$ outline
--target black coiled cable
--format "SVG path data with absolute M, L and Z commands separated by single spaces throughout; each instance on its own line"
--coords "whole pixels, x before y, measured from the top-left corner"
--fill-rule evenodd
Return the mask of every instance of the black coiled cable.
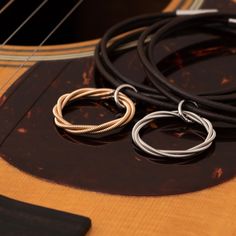
M 120 23 L 110 28 L 102 38 L 96 49 L 95 55 L 96 67 L 105 79 L 111 83 L 115 88 L 123 83 L 130 83 L 138 89 L 138 93 L 128 90 L 125 92 L 130 96 L 141 101 L 156 105 L 161 108 L 170 109 L 176 109 L 179 102 L 184 99 L 194 101 L 198 104 L 198 107 L 186 105 L 187 109 L 211 120 L 236 125 L 236 107 L 226 101 L 232 101 L 236 93 L 236 88 L 218 91 L 214 91 L 203 94 L 192 94 L 175 86 L 169 82 L 156 65 L 154 58 L 154 47 L 162 40 L 174 33 L 178 33 L 185 29 L 202 26 L 213 27 L 229 28 L 229 18 L 236 18 L 236 14 L 212 13 L 189 16 L 177 16 L 176 13 L 163 13 L 161 14 L 141 16 L 133 18 Z M 137 48 L 138 54 L 150 82 L 151 86 L 146 85 L 136 82 L 132 79 L 121 74 L 114 66 L 111 58 L 117 53 L 117 49 L 133 41 L 138 40 Z M 111 42 L 111 39 L 123 33 L 123 35 Z

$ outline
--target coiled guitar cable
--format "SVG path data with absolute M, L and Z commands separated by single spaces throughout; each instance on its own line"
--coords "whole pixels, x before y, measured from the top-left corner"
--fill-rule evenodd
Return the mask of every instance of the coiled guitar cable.
M 232 88 L 224 90 L 212 91 L 202 94 L 192 94 L 171 84 L 156 65 L 154 58 L 155 46 L 162 40 L 173 35 L 173 33 L 177 34 L 189 28 L 194 29 L 200 26 L 204 27 L 221 28 L 221 30 L 228 30 L 231 26 L 235 25 L 236 14 L 230 14 L 220 13 L 216 10 L 204 11 L 186 11 L 188 12 L 179 11 L 172 13 L 164 13 L 152 15 L 147 15 L 133 18 L 122 22 L 114 26 L 107 31 L 97 46 L 95 53 L 95 59 L 96 67 L 101 74 L 112 86 L 116 87 L 124 83 L 134 85 L 139 92 L 136 92 L 126 89 L 125 93 L 137 101 L 142 101 L 148 104 L 152 104 L 165 109 L 172 110 L 177 108 L 180 101 L 185 100 L 195 102 L 199 107 L 186 103 L 185 108 L 190 111 L 207 118 L 214 122 L 231 126 L 236 126 L 236 106 L 232 106 L 232 101 L 236 96 L 236 89 Z M 147 75 L 150 85 L 145 85 L 123 75 L 113 66 L 113 57 L 117 54 L 123 53 L 126 49 L 125 45 L 129 44 L 137 39 L 137 50 L 141 62 Z M 203 13 L 205 14 L 188 15 L 192 13 Z M 186 14 L 188 16 L 180 16 Z

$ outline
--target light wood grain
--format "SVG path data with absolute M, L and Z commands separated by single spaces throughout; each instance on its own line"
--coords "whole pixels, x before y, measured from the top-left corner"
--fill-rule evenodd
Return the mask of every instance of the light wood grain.
M 74 213 L 81 214 L 91 217 L 93 225 L 89 235 L 165 235 L 170 236 L 174 235 L 181 236 L 195 236 L 204 235 L 219 236 L 223 235 L 227 236 L 236 235 L 236 183 L 235 179 L 213 188 L 193 193 L 176 196 L 156 197 L 132 197 L 116 196 L 80 190 L 58 185 L 41 180 L 24 173 L 11 166 L 4 161 L 0 159 L 0 192 L 10 197 L 31 203 L 61 210 Z

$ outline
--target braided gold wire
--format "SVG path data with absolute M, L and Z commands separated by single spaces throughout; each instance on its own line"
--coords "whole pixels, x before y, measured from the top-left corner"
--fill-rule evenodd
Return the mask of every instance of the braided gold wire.
M 56 104 L 53 108 L 54 120 L 56 126 L 63 129 L 67 132 L 73 134 L 79 135 L 86 134 L 95 134 L 104 133 L 112 130 L 116 128 L 121 127 L 131 121 L 134 116 L 135 112 L 135 106 L 131 99 L 130 99 L 124 94 L 119 91 L 118 96 L 119 102 L 125 107 L 125 112 L 123 116 L 119 118 L 97 125 L 81 125 L 73 124 L 63 118 L 63 108 L 71 101 L 83 98 L 98 98 L 102 99 L 113 98 L 115 90 L 107 88 L 81 88 L 70 93 L 62 95 L 58 100 Z

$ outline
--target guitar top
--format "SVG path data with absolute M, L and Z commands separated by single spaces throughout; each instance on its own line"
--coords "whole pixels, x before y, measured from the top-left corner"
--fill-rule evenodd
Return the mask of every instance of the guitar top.
M 6 0 L 0 3 L 0 24 L 1 28 L 0 43 L 0 117 L 1 121 L 0 134 L 0 194 L 24 202 L 88 217 L 92 220 L 92 227 L 87 235 L 236 235 L 236 190 L 235 129 L 219 128 L 216 143 L 208 152 L 189 162 L 182 163 L 170 162 L 150 162 L 147 157 L 135 149 L 130 136 L 131 128 L 143 114 L 142 106 L 131 124 L 108 137 L 94 139 L 76 137 L 56 128 L 53 121 L 52 108 L 61 95 L 83 87 L 107 87 L 103 79 L 97 72 L 93 57 L 94 49 L 99 39 L 109 27 L 122 20 L 140 14 L 181 9 L 217 8 L 223 11 L 236 12 L 236 0 L 174 0 L 156 1 L 148 0 L 147 4 L 135 1 L 120 1 L 114 2 L 106 1 L 98 5 L 90 0 L 60 2 L 37 0 L 28 5 L 26 1 Z M 193 35 L 186 34 L 163 42 L 157 47 L 156 60 L 170 82 L 193 93 L 203 92 L 236 86 L 234 59 L 236 52 L 236 44 L 231 34 L 214 34 L 202 31 Z M 198 143 L 205 134 L 197 128 L 179 123 L 163 122 L 151 122 L 146 140 L 155 146 L 156 142 L 164 149 L 173 148 L 188 148 Z M 113 102 L 86 102 L 71 105 L 65 112 L 66 118 L 76 123 L 91 123 L 95 118 L 98 124 L 114 118 L 114 114 L 119 112 Z M 114 59 L 115 66 L 124 74 L 145 83 L 145 75 L 134 50 L 130 50 L 121 56 Z M 153 106 L 146 108 L 145 114 L 157 108 Z M 158 127 L 157 131 L 151 130 Z

